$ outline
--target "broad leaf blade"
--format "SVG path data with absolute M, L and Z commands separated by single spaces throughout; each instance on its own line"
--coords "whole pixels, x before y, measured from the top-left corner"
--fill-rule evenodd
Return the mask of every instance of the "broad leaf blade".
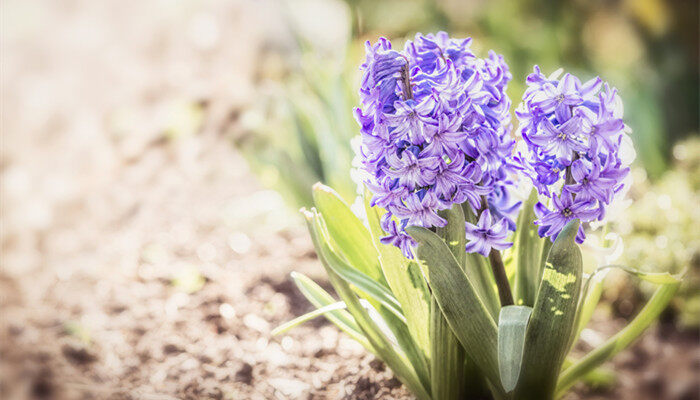
M 399 302 L 388 289 L 374 281 L 372 278 L 353 268 L 343 260 L 330 248 L 328 244 L 322 241 L 320 244 L 329 267 L 343 279 L 357 288 L 364 294 L 369 296 L 368 300 L 373 299 L 386 308 L 402 321 L 406 321 L 401 309 Z
M 430 368 L 423 352 L 416 342 L 414 338 L 411 334 L 405 322 L 399 319 L 391 312 L 384 307 L 380 307 L 379 313 L 388 326 L 395 338 L 399 346 L 404 352 L 410 363 L 413 367 L 419 379 L 426 391 L 430 392 L 431 385 Z
M 581 252 L 575 242 L 575 238 L 580 222 L 576 219 L 567 224 L 559 234 L 549 253 L 544 269 L 526 335 L 521 374 L 515 393 L 516 399 L 530 399 L 545 400 L 553 398 L 559 372 L 564 361 L 575 327 L 576 309 L 581 288 L 582 262 Z
M 420 399 L 430 400 L 430 396 L 418 378 L 415 371 L 406 358 L 405 354 L 394 347 L 361 304 L 359 300 L 348 284 L 329 266 L 327 259 L 329 252 L 328 246 L 321 245 L 329 240 L 323 236 L 324 228 L 320 216 L 316 213 L 304 211 L 312 238 L 320 259 L 337 293 L 346 304 L 349 311 L 361 329 L 379 357 L 388 365 L 400 380 L 406 384 L 410 391 Z
M 466 257 L 466 253 L 465 248 L 466 244 L 465 219 L 461 204 L 455 204 L 453 207 L 447 210 L 440 211 L 439 215 L 447 221 L 446 227 L 437 228 L 437 234 L 445 241 L 453 255 L 462 269 L 464 270 L 464 266 Z
M 532 312 L 532 308 L 525 306 L 506 306 L 501 309 L 499 317 L 498 334 L 498 352 L 499 368 L 501 380 L 504 390 L 508 393 L 514 389 L 517 383 L 521 368 L 525 339 L 526 330 L 529 318 Z
M 321 215 L 325 216 L 325 222 L 330 236 L 337 245 L 340 252 L 350 265 L 384 286 L 385 280 L 379 262 L 379 256 L 368 231 L 362 223 L 352 212 L 348 206 L 332 188 L 318 183 L 313 188 L 313 196 L 315 205 Z
M 459 341 L 452 331 L 436 301 L 433 297 L 431 315 L 431 350 L 432 354 L 430 370 L 430 379 L 433 399 L 457 400 L 465 397 L 465 385 L 466 381 L 464 373 L 465 361 L 465 352 Z M 472 380 L 473 377 L 466 377 Z
M 428 329 L 430 317 L 430 297 L 427 285 L 423 277 L 418 264 L 404 257 L 399 249 L 394 246 L 382 244 L 379 239 L 386 235 L 381 229 L 379 220 L 385 211 L 378 207 L 370 207 L 370 201 L 371 195 L 366 189 L 365 194 L 365 209 L 373 241 L 378 251 L 382 270 L 391 290 L 401 305 L 408 329 L 416 344 L 422 351 L 426 359 L 430 359 L 430 342 Z
M 529 197 L 522 207 L 518 217 L 515 244 L 514 243 L 517 263 L 517 271 L 515 281 L 515 303 L 531 307 L 534 303 L 541 273 L 540 268 L 540 260 L 543 242 L 547 239 L 540 238 L 537 231 L 537 227 L 534 223 L 537 217 L 534 212 L 534 207 L 538 200 L 537 191 L 533 189 Z
M 407 231 L 418 243 L 417 255 L 430 286 L 443 314 L 452 330 L 459 339 L 468 355 L 477 365 L 492 384 L 500 388 L 500 381 L 497 362 L 497 327 L 471 283 L 460 267 L 446 243 L 434 233 L 422 227 L 407 227 Z
M 431 300 L 431 323 L 430 327 L 431 341 L 431 371 L 432 395 L 434 399 L 457 400 L 465 398 L 465 382 L 464 377 L 465 353 L 459 341 L 452 331 L 444 317 L 435 298 Z M 437 229 L 437 234 L 444 240 L 458 264 L 464 271 L 466 256 L 465 247 L 466 241 L 464 216 L 461 205 L 457 204 L 450 209 L 439 212 L 440 216 L 446 219 L 448 225 Z

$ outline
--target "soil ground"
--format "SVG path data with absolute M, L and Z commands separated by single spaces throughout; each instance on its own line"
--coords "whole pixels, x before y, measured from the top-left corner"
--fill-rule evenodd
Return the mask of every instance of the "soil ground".
M 159 14 L 159 8 L 140 2 L 56 2 L 41 8 L 27 2 L 9 1 L 2 4 L 4 55 L 2 81 L 2 252 L 0 278 L 0 398 L 9 399 L 407 399 L 412 398 L 386 368 L 346 336 L 320 318 L 273 340 L 269 330 L 311 308 L 289 279 L 290 270 L 300 271 L 327 286 L 302 223 L 276 193 L 260 186 L 223 132 L 230 130 L 234 116 L 254 94 L 254 56 L 269 38 L 278 18 L 267 2 L 210 2 L 203 5 L 187 2 L 175 11 Z M 638 344 L 614 359 L 619 378 L 615 386 L 600 392 L 578 386 L 568 399 L 699 399 L 700 352 L 697 333 L 678 333 L 668 324 L 650 330 Z M 618 324 L 594 323 L 590 341 L 610 334 Z M 217 21 L 216 35 L 202 28 L 202 21 Z M 143 15 L 159 15 L 156 22 Z

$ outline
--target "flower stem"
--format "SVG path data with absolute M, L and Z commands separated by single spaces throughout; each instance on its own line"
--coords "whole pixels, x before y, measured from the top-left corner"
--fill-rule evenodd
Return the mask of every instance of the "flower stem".
M 493 271 L 499 294 L 501 305 L 503 307 L 514 304 L 512 293 L 500 252 L 492 248 L 489 254 L 489 260 Z
M 565 185 L 570 185 L 575 183 L 571 170 L 572 165 L 570 165 L 566 167 L 565 178 Z M 575 152 L 574 151 L 572 159 L 572 163 L 580 158 L 579 153 Z
M 497 250 L 492 248 L 489 254 L 489 259 L 492 269 L 498 290 L 501 307 L 504 307 L 510 305 L 514 305 L 514 302 L 511 289 L 500 252 Z M 486 196 L 482 196 L 482 206 L 479 214 L 488 208 Z
M 404 56 L 406 63 L 401 69 L 401 78 L 403 82 L 404 88 L 404 92 L 405 100 L 413 99 L 412 86 L 411 88 L 410 74 L 409 63 L 408 58 Z

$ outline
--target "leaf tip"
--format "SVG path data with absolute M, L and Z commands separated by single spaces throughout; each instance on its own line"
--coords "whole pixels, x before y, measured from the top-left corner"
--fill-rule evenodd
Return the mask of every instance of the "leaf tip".
M 328 186 L 320 182 L 316 182 L 312 187 L 312 192 L 317 193 L 321 192 L 338 196 L 335 190 Z
M 407 226 L 405 229 L 406 233 L 408 233 L 414 240 L 419 241 L 425 228 L 418 226 Z
M 575 218 L 567 223 L 559 234 L 557 238 L 561 237 L 565 239 L 571 238 L 575 238 L 579 228 L 580 222 L 579 218 Z
M 273 337 L 279 335 L 283 330 L 283 326 L 279 326 L 279 327 L 273 329 L 270 334 L 272 338 Z

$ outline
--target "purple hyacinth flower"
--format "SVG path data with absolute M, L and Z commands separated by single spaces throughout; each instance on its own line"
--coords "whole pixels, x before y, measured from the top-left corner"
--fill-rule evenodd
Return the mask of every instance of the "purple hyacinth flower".
M 587 221 L 595 219 L 598 215 L 599 211 L 595 208 L 595 202 L 588 200 L 579 200 L 575 201 L 571 193 L 565 189 L 560 196 L 552 194 L 552 200 L 555 210 L 547 213 L 535 222 L 540 226 L 540 230 L 546 229 L 543 236 L 549 236 L 553 242 L 559 233 L 568 222 L 576 218 L 583 221 Z M 585 238 L 582 227 L 577 237 L 577 242 L 582 243 Z
M 416 243 L 403 229 L 405 227 L 399 227 L 396 222 L 392 218 L 392 214 L 387 213 L 382 216 L 380 221 L 380 225 L 387 235 L 381 238 L 380 237 L 380 242 L 387 245 L 393 245 L 399 248 L 406 257 L 412 257 L 413 253 L 412 249 Z
M 465 163 L 465 159 L 464 155 L 460 154 L 454 157 L 449 163 L 442 161 L 439 163 L 439 167 L 434 179 L 434 186 L 435 192 L 440 197 L 446 199 L 452 199 L 457 188 L 463 185 L 467 182 L 467 178 L 464 175 Z
M 485 197 L 494 215 L 510 215 L 518 203 L 502 193 L 515 185 L 509 177 L 517 169 L 512 152 L 515 142 L 510 133 L 510 100 L 506 94 L 507 85 L 512 77 L 502 57 L 492 52 L 484 59 L 476 57 L 470 49 L 471 39 L 457 40 L 442 32 L 435 35 L 416 35 L 415 39 L 407 42 L 403 51 L 393 49 L 390 42 L 382 37 L 376 44 L 366 44 L 366 59 L 361 68 L 363 76 L 360 92 L 361 105 L 354 113 L 360 127 L 361 146 L 357 150 L 357 165 L 363 169 L 364 184 L 373 194 L 371 204 L 386 208 L 388 220 L 381 226 L 388 234 L 386 242 L 400 247 L 405 255 L 411 255 L 404 228 L 409 225 L 432 227 L 444 226 L 445 222 L 437 213 L 467 201 L 476 213 Z
M 577 136 L 580 131 L 582 122 L 580 118 L 572 118 L 557 128 L 547 119 L 543 119 L 540 124 L 540 128 L 537 134 L 530 137 L 531 141 L 536 144 L 543 147 L 543 150 L 555 156 L 559 161 L 568 165 L 570 163 L 574 153 L 586 150 L 585 146 L 578 140 Z
M 421 144 L 426 136 L 432 136 L 437 129 L 437 125 L 431 115 L 432 115 L 436 107 L 436 103 L 432 97 L 428 96 L 419 103 L 411 99 L 404 101 L 397 101 L 394 103 L 395 113 L 385 116 L 389 124 L 394 129 L 393 134 L 397 136 L 402 136 L 406 135 L 411 143 L 415 145 Z
M 570 106 L 576 105 L 582 101 L 582 97 L 578 92 L 576 86 L 576 78 L 569 74 L 564 76 L 555 87 L 552 83 L 547 83 L 543 85 L 543 91 L 539 93 L 533 100 L 533 105 L 546 113 L 554 112 L 559 122 L 563 123 L 571 117 Z
M 504 250 L 512 246 L 512 243 L 505 241 L 508 234 L 507 223 L 505 219 L 501 219 L 495 223 L 492 223 L 492 218 L 489 210 L 484 210 L 481 215 L 476 225 L 465 221 L 466 231 L 466 235 L 468 242 L 466 246 L 466 251 L 472 253 L 478 253 L 486 257 L 488 256 L 491 249 Z
M 386 176 L 398 179 L 398 184 L 412 190 L 432 183 L 437 171 L 440 159 L 434 156 L 430 156 L 416 147 L 412 147 L 404 151 L 399 155 L 391 153 L 387 154 L 387 166 L 385 169 Z
M 535 185 L 538 189 L 540 193 L 549 195 L 549 186 L 559 181 L 565 169 L 563 165 L 554 158 L 547 159 L 549 160 L 536 162 L 533 167 L 536 174 L 536 178 Z
M 422 226 L 427 227 L 444 227 L 448 222 L 436 213 L 437 203 L 437 198 L 432 192 L 424 191 L 423 192 L 413 193 L 409 195 L 403 200 L 403 204 L 394 211 L 394 215 L 401 219 L 406 219 L 408 225 Z
M 571 168 L 572 175 L 576 183 L 567 187 L 570 191 L 577 194 L 577 199 L 582 200 L 598 200 L 602 202 L 609 202 L 612 191 L 618 180 L 607 178 L 600 175 L 601 170 L 600 165 L 593 162 L 589 168 L 584 161 L 579 159 L 573 162 Z
M 535 210 L 538 216 L 539 234 L 554 239 L 569 219 L 578 218 L 584 223 L 603 219 L 606 214 L 606 208 L 623 193 L 624 177 L 628 174 L 631 161 L 622 145 L 629 142 L 628 130 L 623 121 L 622 103 L 615 89 L 596 77 L 583 84 L 574 75 L 566 74 L 559 80 L 559 72 L 546 77 L 536 66 L 533 73 L 527 79 L 528 86 L 516 114 L 520 123 L 518 130 L 524 139 L 522 148 L 514 159 L 521 164 L 519 170 L 530 178 L 540 194 L 550 198 L 549 205 L 539 203 Z M 581 241 L 586 237 L 581 227 L 576 239 Z
M 454 118 L 451 122 L 449 117 L 443 114 L 440 117 L 438 128 L 431 135 L 425 136 L 428 143 L 426 147 L 426 152 L 431 155 L 438 156 L 446 155 L 450 159 L 454 157 L 459 150 L 459 142 L 463 140 L 466 134 L 464 131 L 460 131 L 462 121 L 458 118 Z
M 493 190 L 485 186 L 477 184 L 482 181 L 482 172 L 477 163 L 472 163 L 463 170 L 464 183 L 456 195 L 457 197 L 456 202 L 461 203 L 465 201 L 468 201 L 473 210 L 478 210 L 481 208 L 482 204 L 481 200 L 483 196 L 490 194 Z

